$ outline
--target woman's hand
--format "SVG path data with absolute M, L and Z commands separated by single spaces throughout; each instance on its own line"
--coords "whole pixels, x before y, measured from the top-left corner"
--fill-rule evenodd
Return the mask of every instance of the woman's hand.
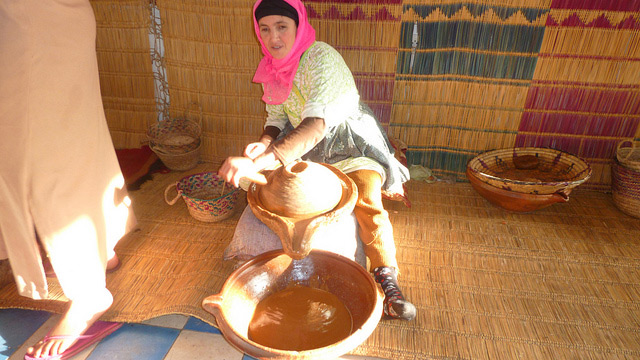
M 260 155 L 264 153 L 268 146 L 268 145 L 262 142 L 255 142 L 250 144 L 245 148 L 244 155 L 245 156 L 253 160 L 254 159 Z
M 227 182 L 238 188 L 240 179 L 244 177 L 251 179 L 261 176 L 258 172 L 260 169 L 254 164 L 253 160 L 247 157 L 228 157 L 218 171 L 218 175 L 222 177 Z

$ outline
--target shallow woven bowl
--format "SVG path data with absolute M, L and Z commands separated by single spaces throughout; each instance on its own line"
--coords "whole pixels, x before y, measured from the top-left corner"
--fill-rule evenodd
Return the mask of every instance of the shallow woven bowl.
M 191 216 L 198 220 L 206 222 L 214 222 L 226 219 L 234 213 L 239 194 L 239 190 L 228 184 L 216 174 L 211 172 L 205 172 L 187 176 L 175 183 L 168 186 L 165 190 L 165 200 L 169 205 L 173 205 L 181 196 L 184 201 L 188 209 Z M 168 192 L 175 187 L 177 193 L 176 197 L 170 200 Z
M 503 189 L 516 192 L 530 194 L 551 194 L 570 190 L 588 180 L 592 171 L 588 163 L 575 156 L 563 151 L 547 148 L 524 147 L 518 148 L 501 149 L 485 152 L 475 157 L 468 162 L 467 167 L 470 173 L 484 183 Z M 514 158 L 526 155 L 536 156 L 538 163 L 537 168 L 530 170 L 518 170 L 514 164 Z
M 534 194 L 522 193 L 506 190 L 493 186 L 481 181 L 467 169 L 466 174 L 472 186 L 480 195 L 493 204 L 504 209 L 509 211 L 526 213 L 545 208 L 555 203 L 568 202 L 571 189 L 566 189 L 562 191 L 550 194 Z

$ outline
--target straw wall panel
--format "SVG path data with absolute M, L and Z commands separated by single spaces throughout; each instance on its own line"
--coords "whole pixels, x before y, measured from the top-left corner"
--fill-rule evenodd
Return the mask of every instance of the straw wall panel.
M 544 22 L 549 2 L 497 1 L 464 3 L 454 2 L 404 1 L 401 36 L 393 104 L 391 132 L 409 145 L 407 156 L 410 163 L 423 165 L 442 175 L 446 174 L 462 180 L 468 159 L 485 150 L 512 146 L 514 141 L 537 59 L 544 32 Z M 412 43 L 415 26 L 419 37 Z
M 476 0 L 462 3 L 454 0 L 304 0 L 318 39 L 334 46 L 342 55 L 354 74 L 362 99 L 370 105 L 391 136 L 401 139 L 408 145 L 408 162 L 432 168 L 437 175 L 450 175 L 465 182 L 464 170 L 467 160 L 481 152 L 496 148 L 519 146 L 547 146 L 571 152 L 588 160 L 594 169 L 592 179 L 584 186 L 602 190 L 609 190 L 611 163 L 617 143 L 624 139 L 640 139 L 640 6 L 637 1 L 571 0 Z M 187 116 L 202 119 L 205 140 L 204 159 L 211 162 L 241 153 L 245 145 L 260 135 L 265 115 L 261 87 L 250 80 L 262 55 L 253 31 L 251 12 L 254 1 L 193 0 L 181 1 L 160 0 L 157 5 L 161 13 L 171 116 Z M 148 56 L 148 4 L 140 1 L 93 1 L 98 21 L 98 53 L 105 110 L 116 145 L 137 147 L 149 120 L 155 120 L 152 73 Z M 201 106 L 202 112 L 188 105 L 195 101 Z M 415 43 L 411 42 L 415 25 L 418 37 Z
M 189 118 L 197 119 L 201 116 L 189 104 L 196 101 L 202 108 L 203 146 L 202 158 L 207 161 L 218 162 L 230 155 L 240 155 L 246 144 L 256 139 L 261 132 L 265 116 L 264 105 L 261 101 L 261 86 L 250 82 L 261 57 L 260 48 L 256 40 L 251 19 L 252 1 L 192 1 L 158 1 L 157 5 L 160 10 L 165 49 L 165 58 L 172 116 L 181 116 L 188 110 Z
M 145 133 L 148 124 L 156 119 L 156 105 L 154 97 L 154 89 L 153 74 L 149 57 L 150 50 L 148 34 L 149 20 L 149 8 L 148 1 L 137 0 L 120 1 L 91 0 L 96 18 L 97 30 L 96 48 L 100 75 L 101 89 L 107 122 L 116 148 L 138 148 L 146 138 Z
M 362 1 L 312 0 L 304 1 L 312 25 L 316 30 L 317 40 L 326 42 L 336 48 L 342 55 L 353 74 L 362 100 L 370 106 L 381 123 L 386 128 L 390 120 L 393 95 L 393 88 L 398 46 L 398 39 L 400 34 L 401 0 L 366 0 Z
M 557 148 L 573 153 L 587 160 L 593 167 L 593 174 L 587 186 L 597 189 L 608 190 L 611 182 L 610 166 L 614 160 L 617 144 L 624 139 L 638 138 L 640 131 L 640 41 L 640 2 L 590 0 L 582 2 L 574 1 L 553 1 L 546 24 L 546 30 L 531 88 L 526 101 L 526 105 L 515 146 L 540 146 Z

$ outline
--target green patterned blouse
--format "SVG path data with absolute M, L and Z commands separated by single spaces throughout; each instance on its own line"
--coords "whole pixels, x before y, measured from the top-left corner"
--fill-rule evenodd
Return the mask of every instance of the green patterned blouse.
M 409 179 L 409 172 L 393 155 L 394 151 L 384 131 L 368 106 L 361 102 L 353 76 L 340 54 L 328 44 L 316 40 L 302 56 L 293 83 L 293 87 L 286 101 L 278 105 L 266 105 L 267 115 L 265 126 L 277 126 L 281 131 L 280 138 L 299 125 L 303 119 L 310 117 L 324 118 L 326 126 L 325 138 L 301 158 L 311 161 L 331 164 L 348 172 L 364 168 L 376 170 L 381 173 L 384 182 L 383 191 L 388 195 L 403 194 L 402 183 Z

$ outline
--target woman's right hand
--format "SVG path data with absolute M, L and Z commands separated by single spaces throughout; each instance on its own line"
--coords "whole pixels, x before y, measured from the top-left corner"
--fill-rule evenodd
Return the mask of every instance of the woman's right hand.
M 253 160 L 246 157 L 228 157 L 218 171 L 218 175 L 222 177 L 226 182 L 231 184 L 238 188 L 240 179 L 244 177 L 251 178 L 255 177 L 258 172 L 254 163 Z
M 264 175 L 259 172 L 262 168 L 255 164 L 254 161 L 246 157 L 228 157 L 218 171 L 218 175 L 222 177 L 226 182 L 231 184 L 236 187 L 240 187 L 240 179 L 245 178 L 252 182 L 265 185 L 267 181 Z
M 255 143 L 251 143 L 245 148 L 244 155 L 245 156 L 253 160 L 254 159 L 265 152 L 267 148 L 267 145 L 262 142 L 253 142 Z

